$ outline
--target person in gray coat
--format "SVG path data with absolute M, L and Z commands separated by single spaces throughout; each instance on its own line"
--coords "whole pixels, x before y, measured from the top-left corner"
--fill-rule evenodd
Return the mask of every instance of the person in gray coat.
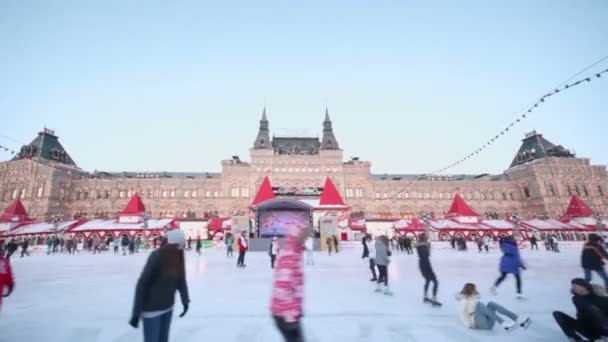
M 379 270 L 379 274 L 376 292 L 382 292 L 382 283 L 384 283 L 384 295 L 393 295 L 388 286 L 388 267 L 390 260 L 391 253 L 389 249 L 389 240 L 387 236 L 383 235 L 378 237 L 375 243 L 376 255 L 375 262 Z

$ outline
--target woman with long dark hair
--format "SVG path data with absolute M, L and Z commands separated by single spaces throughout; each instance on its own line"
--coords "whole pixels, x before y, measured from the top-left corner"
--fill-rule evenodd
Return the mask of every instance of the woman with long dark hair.
M 140 318 L 143 322 L 144 342 L 168 342 L 170 325 L 173 311 L 175 292 L 179 291 L 183 308 L 180 318 L 185 315 L 189 307 L 189 297 L 185 274 L 184 252 L 185 240 L 183 232 L 178 230 L 172 230 L 167 235 L 167 244 L 151 253 L 137 284 L 133 308 L 132 317 L 128 324 L 137 328 Z
M 438 281 L 430 262 L 430 244 L 426 235 L 427 234 L 421 234 L 416 247 L 419 258 L 419 267 L 422 275 L 425 280 L 424 289 L 424 293 L 423 302 L 430 303 L 435 306 L 440 306 L 441 304 L 436 299 L 438 287 Z M 433 283 L 432 298 L 428 298 L 428 291 L 430 283 Z

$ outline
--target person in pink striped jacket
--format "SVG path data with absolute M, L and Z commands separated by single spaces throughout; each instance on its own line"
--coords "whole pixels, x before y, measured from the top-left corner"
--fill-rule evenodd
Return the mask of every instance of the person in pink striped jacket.
M 286 342 L 303 342 L 304 340 L 300 320 L 302 316 L 304 282 L 303 259 L 304 243 L 307 238 L 308 233 L 308 229 L 302 227 L 297 225 L 290 225 L 287 230 L 287 235 L 285 243 L 279 254 L 275 269 L 274 281 L 272 293 L 271 310 L 276 325 Z

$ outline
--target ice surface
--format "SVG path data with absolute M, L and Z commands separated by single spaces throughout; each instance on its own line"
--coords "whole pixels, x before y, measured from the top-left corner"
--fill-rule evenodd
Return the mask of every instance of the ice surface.
M 329 342 L 388 341 L 566 341 L 550 315 L 554 309 L 574 314 L 569 293 L 569 279 L 582 275 L 579 265 L 579 248 L 567 249 L 560 253 L 521 251 L 529 268 L 523 275 L 524 292 L 530 299 L 522 302 L 516 300 L 514 279 L 508 278 L 499 289 L 499 294 L 496 298 L 489 294 L 489 288 L 497 276 L 498 250 L 481 255 L 475 251 L 434 250 L 432 259 L 439 281 L 439 300 L 445 304 L 441 309 L 422 304 L 423 281 L 419 273 L 417 255 L 396 254 L 389 268 L 390 285 L 395 293 L 394 298 L 373 292 L 367 260 L 361 260 L 361 248 L 352 248 L 337 255 L 315 254 L 316 265 L 306 269 L 305 317 L 303 321 L 307 341 Z M 146 255 L 125 256 L 80 254 L 75 256 L 61 255 L 50 256 L 40 255 L 12 260 L 16 278 L 16 289 L 11 297 L 6 298 L 0 313 L 0 341 L 97 342 L 142 341 L 142 332 L 128 326 L 136 280 L 146 259 Z M 187 257 L 187 275 L 192 301 L 189 313 L 181 319 L 174 313 L 171 332 L 171 341 L 254 342 L 281 342 L 268 313 L 272 276 L 267 253 L 261 252 L 247 254 L 247 269 L 236 269 L 236 258 L 227 259 L 222 250 L 208 250 L 201 256 L 189 251 Z M 496 328 L 492 331 L 475 331 L 465 328 L 458 318 L 454 295 L 466 281 L 477 283 L 484 301 L 494 300 L 521 314 L 529 314 L 534 322 L 529 329 L 508 333 Z M 177 299 L 176 312 L 182 309 Z

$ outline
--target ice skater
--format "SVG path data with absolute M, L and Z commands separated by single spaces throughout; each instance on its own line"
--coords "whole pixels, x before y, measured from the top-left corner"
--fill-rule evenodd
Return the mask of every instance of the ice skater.
M 486 235 L 483 239 L 484 248 L 487 254 L 488 252 L 489 254 L 489 247 L 492 240 L 490 236 Z
M 608 275 L 604 267 L 605 264 L 604 259 L 608 259 L 608 254 L 601 244 L 601 237 L 594 233 L 588 235 L 588 241 L 584 246 L 582 254 L 582 265 L 584 272 L 585 281 L 590 282 L 592 278 L 592 272 L 596 273 L 603 279 L 605 288 L 608 290 Z
M 10 296 L 13 290 L 14 286 L 14 279 L 9 259 L 5 257 L 5 250 L 2 248 L 0 248 L 0 310 L 2 305 L 2 298 Z
M 403 240 L 404 246 L 406 251 L 408 255 L 414 254 L 412 247 L 413 240 L 409 237 L 405 237 Z
M 29 246 L 29 240 L 26 238 L 24 238 L 22 242 L 21 248 L 22 246 L 21 256 L 19 257 L 23 258 L 24 256 L 25 255 L 30 256 L 29 252 L 27 250 Z
M 271 268 L 274 269 L 275 265 L 276 258 L 279 252 L 279 242 L 277 237 L 273 237 L 269 247 L 269 253 L 271 264 Z
M 326 239 L 326 244 L 328 249 L 328 253 L 330 256 L 332 252 L 332 248 L 333 240 L 331 236 L 328 236 Z
M 525 299 L 525 297 L 522 293 L 522 284 L 520 272 L 520 269 L 526 269 L 526 268 L 520 256 L 518 247 L 512 236 L 509 236 L 504 239 L 500 246 L 503 255 L 500 262 L 500 270 L 501 274 L 491 289 L 491 293 L 496 296 L 497 292 L 497 288 L 504 280 L 508 274 L 513 274 L 516 280 L 517 296 L 518 299 Z
M 608 337 L 608 326 L 606 317 L 608 317 L 608 297 L 603 297 L 595 294 L 590 283 L 584 279 L 576 278 L 571 281 L 571 292 L 573 295 L 572 300 L 576 309 L 576 319 L 560 311 L 554 311 L 553 316 L 559 326 L 570 341 L 581 341 L 585 340 L 594 341 L 599 341 L 604 337 Z
M 167 342 L 169 338 L 169 331 L 174 307 L 175 293 L 179 292 L 184 311 L 178 317 L 183 317 L 188 311 L 190 302 L 185 273 L 185 264 L 183 250 L 185 246 L 185 240 L 183 232 L 179 230 L 173 230 L 168 233 L 167 244 L 152 252 L 137 283 L 132 314 L 129 324 L 137 329 L 140 318 L 143 322 L 144 342 Z
M 129 244 L 129 239 L 127 235 L 123 235 L 121 240 L 122 254 L 124 257 L 127 253 L 127 251 Z
M 476 238 L 476 245 L 477 243 L 479 253 L 482 253 L 483 249 L 483 247 L 484 243 L 482 238 Z
M 337 238 L 334 234 L 332 237 L 333 237 L 333 242 L 335 250 L 335 253 L 339 253 L 339 243 Z
M 201 255 L 201 251 L 202 245 L 200 234 L 197 238 L 196 243 L 196 251 L 198 255 Z
M 382 292 L 381 284 L 384 283 L 384 294 L 387 295 L 393 295 L 393 294 L 389 287 L 388 282 L 388 267 L 390 260 L 391 253 L 389 249 L 389 241 L 388 236 L 382 235 L 375 241 L 376 257 L 375 261 L 379 271 L 379 276 L 378 276 L 376 292 Z
M 10 240 L 7 245 L 7 247 L 6 252 L 7 250 L 6 258 L 9 259 L 11 259 L 10 258 L 18 248 L 18 246 L 14 240 Z
M 304 249 L 303 245 L 308 236 L 308 230 L 299 228 L 295 225 L 290 225 L 287 229 L 287 234 L 285 243 L 277 261 L 274 278 L 271 302 L 271 312 L 276 326 L 286 342 L 304 342 L 303 331 L 301 324 L 301 320 L 303 312 L 304 279 L 303 262 L 302 258 Z
M 369 280 L 373 282 L 378 282 L 378 279 L 376 271 L 376 254 L 375 241 L 373 240 L 371 235 L 367 235 L 366 237 L 369 250 L 369 268 L 372 274 L 372 278 Z
M 367 243 L 368 239 L 368 235 L 364 235 L 362 239 L 362 244 L 363 248 L 362 259 L 369 257 L 369 248 Z
M 430 261 L 430 244 L 426 235 L 427 234 L 420 234 L 418 242 L 416 248 L 419 258 L 419 266 L 421 273 L 425 280 L 424 289 L 424 293 L 423 302 L 432 304 L 434 306 L 442 306 L 436 299 L 438 287 L 438 282 L 435 274 L 432 268 Z M 433 287 L 432 292 L 433 297 L 431 298 L 428 297 L 428 290 L 430 283 L 433 283 Z
M 538 240 L 535 235 L 533 235 L 530 240 L 531 246 L 531 250 L 534 250 L 535 247 L 538 252 Z
M 230 234 L 226 239 L 225 244 L 226 242 L 227 252 L 227 257 L 232 257 L 233 255 L 233 250 L 234 238 Z
M 120 243 L 121 242 L 119 237 L 116 237 L 113 242 L 113 252 L 114 254 L 118 254 L 119 253 Z
M 483 330 L 492 330 L 495 324 L 499 322 L 506 331 L 512 331 L 518 327 L 526 329 L 530 326 L 532 320 L 528 317 L 520 317 L 502 306 L 494 302 L 489 302 L 487 305 L 480 302 L 480 295 L 476 288 L 475 284 L 467 283 L 458 296 L 459 304 L 459 315 L 462 322 L 470 329 Z M 503 319 L 499 314 L 510 319 L 510 322 Z
M 238 241 L 239 247 L 239 254 L 237 262 L 237 267 L 242 268 L 246 267 L 245 260 L 245 255 L 248 249 L 248 241 L 246 236 L 246 232 L 242 232 L 241 236 L 240 236 Z

